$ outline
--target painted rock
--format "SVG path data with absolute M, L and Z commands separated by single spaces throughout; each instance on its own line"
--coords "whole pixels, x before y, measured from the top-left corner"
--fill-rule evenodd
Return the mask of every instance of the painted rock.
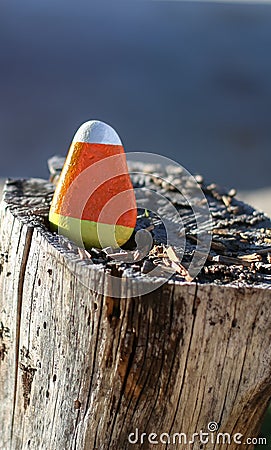
M 136 222 L 137 213 L 135 196 L 128 170 L 123 146 L 119 137 L 112 127 L 102 122 L 94 120 L 83 123 L 76 133 L 72 142 L 55 191 L 50 210 L 49 219 L 51 229 L 67 237 L 78 245 L 86 248 L 95 247 L 101 248 L 109 246 L 116 247 L 120 246 L 127 242 L 133 233 Z

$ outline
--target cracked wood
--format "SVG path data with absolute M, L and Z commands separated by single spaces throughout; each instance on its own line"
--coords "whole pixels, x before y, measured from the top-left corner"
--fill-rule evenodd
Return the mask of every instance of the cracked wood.
M 20 196 L 16 183 L 10 184 L 2 207 L 0 231 L 1 238 L 0 311 L 0 340 L 5 346 L 5 351 L 0 360 L 0 448 L 4 450 L 36 449 L 53 450 L 65 449 L 88 450 L 129 450 L 137 447 L 128 443 L 128 435 L 138 428 L 141 433 L 172 433 L 185 432 L 189 436 L 201 430 L 207 431 L 208 422 L 215 421 L 220 425 L 220 432 L 241 433 L 246 437 L 257 436 L 263 415 L 271 395 L 271 315 L 269 286 L 261 284 L 239 287 L 232 284 L 217 285 L 173 280 L 165 284 L 153 293 L 138 297 L 136 283 L 129 277 L 122 278 L 116 267 L 94 263 L 89 256 L 82 259 L 76 247 L 60 236 L 53 235 L 47 229 L 43 214 L 29 214 L 27 198 L 37 211 L 42 200 L 44 209 L 50 200 L 52 185 L 35 180 L 20 184 Z M 127 297 L 118 299 L 112 297 L 106 270 L 119 273 L 122 289 Z M 181 446 L 159 444 L 156 449 L 173 449 Z M 105 288 L 105 295 L 95 293 L 94 287 Z M 140 448 L 147 449 L 152 447 L 146 438 Z M 220 449 L 219 445 L 208 444 L 208 449 Z M 235 450 L 233 444 L 220 447 Z M 198 450 L 201 443 L 195 443 L 193 449 Z

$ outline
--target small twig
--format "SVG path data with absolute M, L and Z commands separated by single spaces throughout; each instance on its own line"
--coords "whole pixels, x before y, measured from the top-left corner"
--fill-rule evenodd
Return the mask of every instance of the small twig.
M 212 240 L 211 244 L 211 248 L 214 250 L 221 251 L 223 252 L 227 249 L 225 245 L 222 243 L 215 240 Z M 193 241 L 197 243 L 198 242 L 198 238 L 195 235 L 189 234 L 186 236 Z
M 252 262 L 258 262 L 262 260 L 261 254 L 260 256 L 258 253 L 251 253 L 253 254 L 248 254 L 237 257 L 243 261 Z
M 213 257 L 209 255 L 208 259 L 212 262 L 228 265 L 238 265 L 249 266 L 253 263 L 241 259 L 239 258 L 225 256 L 221 255 L 218 255 Z
M 264 254 L 271 252 L 271 247 L 266 247 L 268 248 L 261 249 L 257 249 L 257 254 L 263 255 Z

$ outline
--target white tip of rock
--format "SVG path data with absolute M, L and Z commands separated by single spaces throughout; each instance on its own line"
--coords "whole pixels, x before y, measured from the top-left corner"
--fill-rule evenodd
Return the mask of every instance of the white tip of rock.
M 93 121 L 88 121 L 82 124 L 74 135 L 73 142 L 97 143 L 98 144 L 121 145 L 123 145 L 118 135 L 114 129 L 109 125 L 103 122 L 96 120 L 91 120 Z

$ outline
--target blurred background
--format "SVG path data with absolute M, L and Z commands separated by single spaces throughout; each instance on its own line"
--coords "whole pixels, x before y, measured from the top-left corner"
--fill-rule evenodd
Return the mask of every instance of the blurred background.
M 271 140 L 271 4 L 238 2 L 232 3 L 164 1 L 104 1 L 98 2 L 61 0 L 57 1 L 11 0 L 0 5 L 0 52 L 1 56 L 0 95 L 1 177 L 37 176 L 48 177 L 46 158 L 57 153 L 65 155 L 75 131 L 82 122 L 95 118 L 108 122 L 119 132 L 127 151 L 146 151 L 165 155 L 181 163 L 192 173 L 200 172 L 208 179 L 229 187 L 234 186 L 243 191 L 252 190 L 267 203 L 269 197 L 271 154 L 270 148 Z
M 271 2 L 233 2 L 129 1 L 99 2 L 59 0 L 23 1 L 11 0 L 0 4 L 0 116 L 1 156 L 0 177 L 48 177 L 47 158 L 55 154 L 66 154 L 73 135 L 79 125 L 88 119 L 99 119 L 109 123 L 119 132 L 127 151 L 153 152 L 167 156 L 182 164 L 190 172 L 203 174 L 207 180 L 240 190 L 242 198 L 271 214 L 271 55 Z

